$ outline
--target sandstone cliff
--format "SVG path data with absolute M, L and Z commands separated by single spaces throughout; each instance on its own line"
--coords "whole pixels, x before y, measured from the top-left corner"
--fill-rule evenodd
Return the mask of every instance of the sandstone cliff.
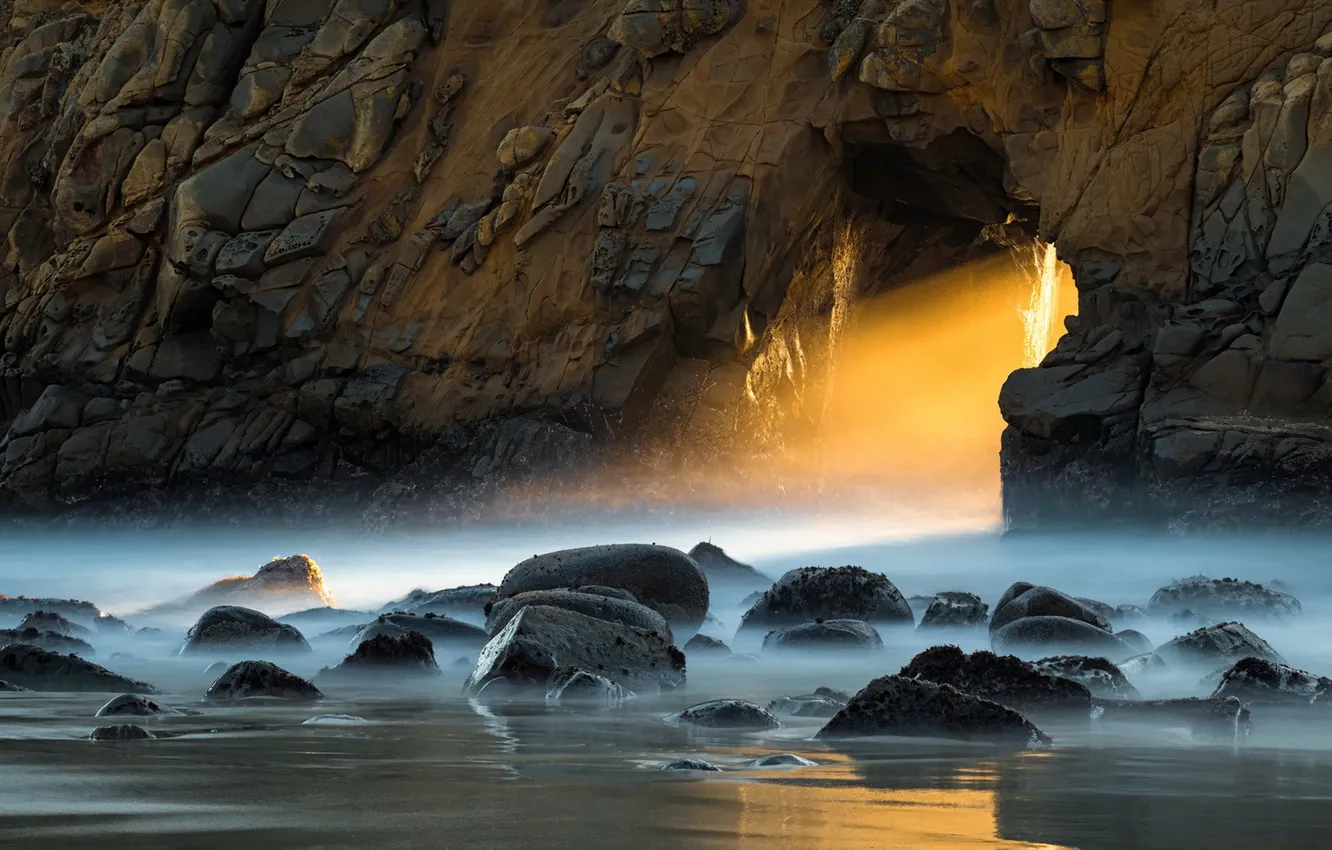
M 1320 516 L 1332 442 L 1324 363 L 1332 354 L 1332 59 L 1332 7 L 1309 0 L 835 0 L 500 0 L 158 0 L 88 4 L 12 0 L 0 73 L 0 219 L 7 233 L 0 276 L 0 503 L 6 511 L 175 511 L 257 500 L 300 514 L 348 498 L 390 517 L 416 501 L 481 496 L 498 481 L 620 450 L 733 433 L 754 409 L 799 411 L 807 370 L 837 319 L 839 240 L 854 226 L 872 286 L 1040 235 L 1074 268 L 1081 304 L 1057 350 L 1037 369 L 1018 371 L 1003 389 L 1005 503 L 1015 525 L 1046 525 L 1077 517 L 1214 517 L 1301 508 Z

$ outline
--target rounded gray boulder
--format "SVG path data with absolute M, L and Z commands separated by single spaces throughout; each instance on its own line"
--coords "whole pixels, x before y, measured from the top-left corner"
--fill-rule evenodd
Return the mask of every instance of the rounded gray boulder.
M 894 584 L 885 576 L 860 567 L 847 565 L 839 567 L 805 567 L 789 571 L 758 599 L 743 617 L 740 630 L 771 629 L 825 620 L 858 620 L 874 624 L 914 625 L 914 616 L 906 600 Z

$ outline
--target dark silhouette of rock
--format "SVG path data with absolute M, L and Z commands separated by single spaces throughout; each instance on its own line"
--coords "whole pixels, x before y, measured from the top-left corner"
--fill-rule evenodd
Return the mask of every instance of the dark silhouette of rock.
M 815 736 L 822 740 L 871 736 L 937 737 L 973 741 L 984 741 L 1020 747 L 1037 747 L 1051 744 L 1050 738 L 1017 712 L 994 702 L 964 693 L 948 685 L 898 676 L 886 676 L 874 680 L 852 698 Z
M 324 698 L 322 692 L 310 682 L 268 661 L 248 660 L 230 666 L 209 686 L 204 697 L 206 702 L 223 703 L 258 698 L 304 701 L 320 700 Z
M 124 716 L 152 716 L 161 714 L 170 715 L 179 715 L 183 712 L 163 705 L 147 697 L 137 694 L 126 693 L 113 698 L 102 706 L 96 713 L 95 717 Z
M 152 607 L 145 613 L 158 615 L 176 612 L 191 612 L 219 606 L 235 606 L 260 607 L 269 609 L 300 610 L 313 606 L 336 607 L 336 602 L 326 586 L 322 572 L 316 563 L 306 555 L 294 555 L 286 558 L 275 559 L 262 566 L 251 576 L 236 576 L 222 579 L 188 597 Z
M 729 646 L 722 641 L 700 633 L 693 636 L 685 643 L 683 650 L 687 657 L 694 656 L 728 656 L 732 652 Z
M 1165 617 L 1187 610 L 1214 620 L 1241 620 L 1282 619 L 1299 615 L 1302 609 L 1299 599 L 1287 593 L 1266 588 L 1261 584 L 1229 578 L 1215 579 L 1196 577 L 1159 589 L 1150 600 L 1148 610 L 1152 616 Z
M 309 652 L 311 647 L 296 628 L 276 621 L 261 612 L 237 606 L 220 606 L 207 610 L 187 632 L 180 654 L 184 655 L 205 652 L 246 652 L 266 650 L 280 652 Z
M 995 652 L 1015 655 L 1029 659 L 1047 656 L 1062 649 L 1076 650 L 1081 654 L 1103 655 L 1115 659 L 1127 658 L 1135 653 L 1133 646 L 1108 631 L 1082 621 L 1058 616 L 1035 616 L 1019 618 L 991 633 L 991 642 Z
M 782 724 L 773 714 L 757 704 L 739 699 L 717 699 L 695 705 L 667 717 L 666 722 L 705 728 L 748 730 L 767 730 L 779 728 Z
M 1117 666 L 1105 658 L 1082 656 L 1053 656 L 1032 662 L 1032 666 L 1039 671 L 1080 683 L 1088 689 L 1092 696 L 1110 699 L 1141 699 L 1141 695 Z
M 742 620 L 740 631 L 796 626 L 821 620 L 861 620 L 875 625 L 914 624 L 914 617 L 904 597 L 887 577 L 856 566 L 828 567 L 806 567 L 788 571 L 747 611 Z
M 38 631 L 54 633 L 83 640 L 90 637 L 94 634 L 90 629 L 72 622 L 56 612 L 36 611 L 27 615 L 15 628 L 19 631 L 33 629 Z
M 601 594 L 559 589 L 526 592 L 496 601 L 488 612 L 486 627 L 491 636 L 500 631 L 519 610 L 530 605 L 541 605 L 566 609 L 605 620 L 661 633 L 669 642 L 673 642 L 672 631 L 665 618 L 655 610 L 631 600 Z
M 560 667 L 576 667 L 605 677 L 627 689 L 639 693 L 676 690 L 685 682 L 685 656 L 659 633 L 594 618 L 577 612 L 546 606 L 530 606 L 523 609 L 484 647 L 465 686 L 466 693 L 475 694 L 493 680 L 501 679 L 520 687 L 545 688 L 553 672 Z
M 99 727 L 93 730 L 89 737 L 92 741 L 119 742 L 156 739 L 156 735 L 138 725 L 122 724 Z
M 638 601 L 662 615 L 673 627 L 678 626 L 688 633 L 696 632 L 708 612 L 709 594 L 707 580 L 699 566 L 683 552 L 664 546 L 641 544 L 613 544 L 558 551 L 534 557 L 517 565 L 507 573 L 498 590 L 498 597 L 505 598 L 526 592 L 594 585 L 622 588 L 634 594 Z
M 1325 699 L 1332 690 L 1332 679 L 1315 675 L 1286 665 L 1255 657 L 1244 657 L 1226 670 L 1212 697 L 1217 698 L 1236 697 L 1247 705 L 1256 704 L 1308 706 Z
M 452 618 L 430 614 L 420 616 L 409 614 L 386 614 L 378 617 L 372 622 L 357 630 L 352 639 L 352 648 L 378 635 L 399 637 L 411 631 L 415 631 L 425 636 L 436 650 L 462 650 L 475 651 L 485 645 L 492 637 L 484 629 Z
M 1091 694 L 1085 685 L 1043 670 L 1014 656 L 999 656 L 985 650 L 967 654 L 955 645 L 935 646 L 918 654 L 899 671 L 899 676 L 950 685 L 963 692 L 1025 712 L 1059 710 L 1085 714 L 1090 710 Z
M 1104 616 L 1078 600 L 1052 588 L 1041 586 L 1029 586 L 1024 583 L 1018 583 L 1009 588 L 996 607 L 990 623 L 990 630 L 992 634 L 1008 624 L 1024 618 L 1035 617 L 1059 617 L 1081 621 L 1104 631 L 1110 631 L 1110 623 Z
M 1286 660 L 1260 637 L 1240 623 L 1229 622 L 1201 628 L 1176 638 L 1156 648 L 1154 653 L 1172 667 L 1196 666 L 1216 669 L 1228 666 L 1247 656 L 1251 656 L 1284 665 Z
M 662 771 L 687 771 L 718 772 L 722 769 L 709 762 L 697 759 L 678 759 L 667 764 L 662 767 Z
M 154 686 L 113 673 L 105 668 L 74 655 L 61 654 L 28 644 L 16 643 L 0 648 L 0 678 L 28 689 L 38 691 L 96 692 L 136 691 L 146 693 L 156 693 Z
M 0 646 L 12 643 L 25 643 L 55 652 L 67 654 L 90 655 L 95 653 L 94 647 L 86 641 L 60 633 L 28 627 L 22 629 L 0 630 Z
M 989 606 L 974 593 L 945 591 L 937 594 L 930 600 L 918 628 L 944 627 L 963 628 L 984 625 L 989 614 Z
M 548 681 L 545 699 L 548 704 L 616 706 L 635 695 L 630 691 L 601 675 L 573 667 L 563 667 L 555 670 Z
M 437 663 L 431 641 L 418 631 L 408 631 L 400 635 L 378 634 L 361 642 L 355 650 L 336 666 L 321 670 L 317 678 L 343 678 L 384 674 L 396 676 L 438 676 L 441 672 Z
M 872 626 L 860 620 L 838 619 L 810 623 L 773 630 L 766 635 L 763 642 L 763 651 L 768 652 L 795 651 L 869 651 L 883 649 L 883 643 L 878 631 Z

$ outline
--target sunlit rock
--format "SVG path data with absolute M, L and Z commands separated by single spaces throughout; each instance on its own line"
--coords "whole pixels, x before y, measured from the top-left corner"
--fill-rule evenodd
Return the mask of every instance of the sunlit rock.
M 188 613 L 220 605 L 239 605 L 272 611 L 299 610 L 313 606 L 336 607 L 336 603 L 326 586 L 322 572 L 313 560 L 304 555 L 296 555 L 281 559 L 276 559 L 262 566 L 251 576 L 238 576 L 222 579 L 186 598 L 156 606 L 148 610 L 145 614 Z

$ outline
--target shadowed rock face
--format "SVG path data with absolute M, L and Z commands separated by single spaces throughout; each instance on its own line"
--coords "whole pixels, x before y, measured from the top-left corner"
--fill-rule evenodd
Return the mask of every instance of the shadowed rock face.
M 361 642 L 355 651 L 334 667 L 322 670 L 319 675 L 320 679 L 387 673 L 394 674 L 439 675 L 440 671 L 436 661 L 432 642 L 419 632 L 410 631 L 398 636 L 378 634 Z
M 135 691 L 141 693 L 155 693 L 153 686 L 120 675 L 74 655 L 65 655 L 27 644 L 15 643 L 0 648 L 0 679 L 31 690 L 46 691 L 94 692 Z
M 1010 656 L 999 656 L 984 650 L 965 655 L 957 646 L 937 646 L 918 654 L 899 672 L 899 676 L 950 685 L 960 691 L 1022 711 L 1055 709 L 1085 714 L 1090 710 L 1091 695 L 1086 685 Z
M 307 701 L 322 700 L 324 695 L 315 686 L 306 680 L 270 662 L 249 660 L 229 666 L 209 687 L 205 694 L 205 701 L 219 703 L 231 702 L 253 698 L 262 698 Z
M 872 228 L 876 250 L 861 259 L 872 288 L 1040 233 L 1074 269 L 1080 305 L 1057 349 L 1038 367 L 1015 372 L 1001 392 L 1005 510 L 1017 526 L 1149 518 L 1204 525 L 1263 518 L 1302 523 L 1326 520 L 1332 464 L 1323 378 L 1329 356 L 1328 101 L 1323 94 L 1332 10 L 1317 0 L 1219 4 L 1202 0 L 1110 5 L 1099 0 L 928 0 L 875 4 L 688 2 L 651 5 L 595 0 L 535 16 L 520 6 L 433 2 L 411 9 L 283 0 L 235 4 L 174 0 L 143 5 L 78 3 L 32 15 L 5 7 L 0 115 L 0 429 L 0 499 L 11 509 L 112 514 L 132 520 L 258 505 L 275 520 L 358 512 L 370 523 L 458 515 L 554 470 L 566 496 L 616 434 L 630 449 L 710 445 L 756 407 L 782 409 L 781 395 L 754 364 L 793 364 L 786 333 L 799 325 L 810 357 L 828 340 L 833 246 L 848 226 Z M 776 369 L 804 385 L 820 370 Z

